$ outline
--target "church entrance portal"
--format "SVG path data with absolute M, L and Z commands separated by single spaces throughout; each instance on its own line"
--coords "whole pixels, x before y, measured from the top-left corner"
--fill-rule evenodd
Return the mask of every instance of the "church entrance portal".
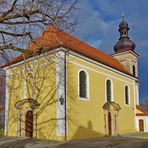
M 111 115 L 112 114 L 108 113 L 108 131 L 109 135 L 112 135 L 112 126 L 111 119 Z
M 33 138 L 33 112 L 31 111 L 27 111 L 26 115 L 25 126 L 25 136 L 28 137 Z
M 17 135 L 22 137 L 26 137 L 35 138 L 37 137 L 37 110 L 40 105 L 36 100 L 31 98 L 26 98 L 28 99 L 22 99 L 17 102 L 16 103 L 14 107 L 17 109 L 18 118 Z
M 104 119 L 105 127 L 104 125 L 105 129 L 105 135 L 113 136 L 114 135 L 118 135 L 118 118 L 119 110 L 121 109 L 119 105 L 120 104 L 118 104 L 114 102 L 106 102 L 103 107 L 104 111 Z

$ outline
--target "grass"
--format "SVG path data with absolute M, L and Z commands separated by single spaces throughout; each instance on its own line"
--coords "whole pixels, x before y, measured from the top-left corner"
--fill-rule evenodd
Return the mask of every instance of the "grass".
M 132 136 L 137 136 L 148 137 L 148 132 L 137 132 L 139 133 L 134 133 L 130 135 Z
M 3 129 L 0 129 L 0 136 L 3 136 L 4 134 L 4 133 Z

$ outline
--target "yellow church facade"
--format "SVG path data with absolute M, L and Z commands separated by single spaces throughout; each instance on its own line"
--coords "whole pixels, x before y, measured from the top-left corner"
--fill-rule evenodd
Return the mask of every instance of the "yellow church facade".
M 134 44 L 131 40 L 128 42 L 125 34 L 121 34 L 121 38 L 115 46 L 115 55 L 109 55 L 93 47 L 54 27 L 48 27 L 45 31 L 35 42 L 30 44 L 28 48 L 30 50 L 36 51 L 42 47 L 44 47 L 44 51 L 34 55 L 23 54 L 15 58 L 11 61 L 1 66 L 6 72 L 6 100 L 5 109 L 5 135 L 12 136 L 36 138 L 40 139 L 61 140 L 66 140 L 97 137 L 108 135 L 112 136 L 117 135 L 124 134 L 136 131 L 135 119 L 136 109 L 136 103 L 138 99 L 138 89 L 139 85 L 138 80 L 138 71 L 137 64 L 138 56 L 134 51 Z M 119 26 L 121 30 L 128 31 L 128 24 L 123 20 Z M 122 43 L 122 39 L 129 43 L 127 47 L 123 47 Z M 122 50 L 120 49 L 122 45 Z

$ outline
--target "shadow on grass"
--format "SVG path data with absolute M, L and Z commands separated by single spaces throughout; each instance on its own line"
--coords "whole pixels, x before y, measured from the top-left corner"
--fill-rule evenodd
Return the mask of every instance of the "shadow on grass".
M 32 143 L 30 144 L 35 143 L 36 143 L 37 140 L 27 139 L 14 138 L 10 137 L 2 137 L 4 138 L 0 138 L 0 148 L 23 148 L 24 147 L 25 148 L 26 144 Z
M 135 139 L 131 138 L 115 137 L 103 137 L 101 138 L 93 138 L 80 140 L 72 141 L 68 141 L 63 144 L 60 145 L 53 148 L 148 148 L 148 142 L 147 140 Z M 48 148 L 47 146 L 46 148 Z
M 7 137 L 2 137 L 4 138 L 0 138 L 0 148 L 147 148 L 148 146 L 148 142 L 147 140 L 133 139 L 128 139 L 121 137 L 110 137 L 92 138 L 80 140 L 76 140 L 61 142 L 54 141 L 44 140 L 28 139 Z

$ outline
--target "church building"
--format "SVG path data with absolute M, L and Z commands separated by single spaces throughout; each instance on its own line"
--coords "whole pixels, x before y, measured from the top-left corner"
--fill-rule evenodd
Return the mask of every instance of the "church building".
M 12 136 L 36 138 L 40 139 L 61 140 L 67 140 L 105 136 L 106 135 L 113 136 L 132 132 L 136 132 L 136 105 L 139 101 L 138 59 L 139 55 L 135 51 L 135 46 L 134 42 L 130 40 L 128 33 L 129 30 L 128 23 L 123 19 L 119 25 L 119 30 L 120 36 L 119 40 L 114 47 L 114 54 L 110 55 L 83 42 L 71 35 L 53 26 L 49 26 L 37 39 L 28 46 L 28 50 L 33 51 L 35 54 L 22 54 L 14 58 L 1 66 L 6 72 L 5 118 L 5 135 Z

